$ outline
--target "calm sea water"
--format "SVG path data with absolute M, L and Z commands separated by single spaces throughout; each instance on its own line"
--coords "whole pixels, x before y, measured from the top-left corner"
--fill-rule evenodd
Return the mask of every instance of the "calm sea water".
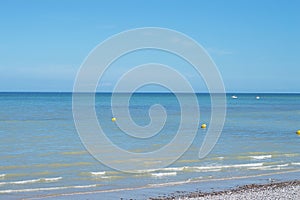
M 219 141 L 211 153 L 205 159 L 199 160 L 197 155 L 207 130 L 199 128 L 197 135 L 191 147 L 180 159 L 167 168 L 152 170 L 146 170 L 137 174 L 124 173 L 110 169 L 93 158 L 85 149 L 76 131 L 72 114 L 72 93 L 0 93 L 0 199 L 11 199 L 26 198 L 94 191 L 123 191 L 117 189 L 124 189 L 133 191 L 138 188 L 150 188 L 182 183 L 207 181 L 236 179 L 243 177 L 255 177 L 262 174 L 269 175 L 300 170 L 300 137 L 295 133 L 300 127 L 300 94 L 259 94 L 260 99 L 256 99 L 257 94 L 234 94 L 239 98 L 231 99 L 232 94 L 227 96 L 227 116 L 225 126 Z M 135 152 L 145 152 L 154 150 L 163 146 L 173 138 L 179 126 L 180 114 L 180 105 L 173 94 L 134 94 L 130 102 L 130 111 L 135 122 L 140 125 L 147 125 L 149 121 L 148 110 L 150 106 L 157 103 L 163 105 L 166 109 L 168 116 L 165 126 L 160 134 L 147 140 L 137 139 L 124 134 L 118 128 L 111 120 L 110 94 L 96 94 L 96 108 L 99 121 L 109 138 L 117 145 L 125 149 Z M 197 94 L 201 111 L 200 121 L 209 125 L 210 113 L 210 94 Z M 105 192 L 100 194 L 105 199 Z

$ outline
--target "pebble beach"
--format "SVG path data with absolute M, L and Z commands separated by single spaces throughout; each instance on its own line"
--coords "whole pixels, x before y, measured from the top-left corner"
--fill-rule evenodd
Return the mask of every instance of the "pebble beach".
M 300 181 L 289 181 L 285 182 L 273 183 L 268 184 L 264 184 L 260 185 L 256 184 L 247 185 L 228 190 L 222 191 L 217 191 L 208 193 L 196 192 L 191 193 L 182 195 L 173 195 L 168 197 L 158 198 L 151 198 L 151 200 L 221 200 L 219 199 L 226 200 L 240 200 L 265 199 L 269 200 L 278 199 L 300 199 Z

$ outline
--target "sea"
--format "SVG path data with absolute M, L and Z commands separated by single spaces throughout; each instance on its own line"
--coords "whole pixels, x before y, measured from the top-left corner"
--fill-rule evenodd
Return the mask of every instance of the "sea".
M 72 93 L 0 93 L 0 199 L 144 199 L 188 191 L 209 191 L 217 189 L 224 189 L 248 183 L 263 183 L 277 181 L 300 179 L 300 135 L 295 134 L 300 128 L 300 94 L 249 94 L 239 93 L 226 95 L 227 104 L 225 124 L 219 139 L 212 151 L 205 158 L 199 159 L 199 150 L 210 125 L 211 115 L 211 99 L 210 94 L 197 94 L 198 104 L 200 109 L 199 124 L 195 137 L 190 147 L 174 163 L 161 168 L 140 170 L 133 173 L 118 171 L 97 160 L 85 147 L 75 127 L 72 110 Z M 134 93 L 131 97 L 128 108 L 133 121 L 140 126 L 146 126 L 150 123 L 149 110 L 152 105 L 159 104 L 165 108 L 167 117 L 164 126 L 158 134 L 150 138 L 138 138 L 130 136 L 117 127 L 117 123 L 111 120 L 113 116 L 119 121 L 119 117 L 113 115 L 111 104 L 111 93 L 96 93 L 95 98 L 95 108 L 99 123 L 103 128 L 108 139 L 117 146 L 135 153 L 149 152 L 162 148 L 174 138 L 180 123 L 182 106 L 174 94 L 168 93 Z M 118 158 L 115 154 L 112 159 L 118 163 Z M 206 129 L 200 128 L 203 123 L 207 125 Z M 120 164 L 128 162 L 120 159 Z

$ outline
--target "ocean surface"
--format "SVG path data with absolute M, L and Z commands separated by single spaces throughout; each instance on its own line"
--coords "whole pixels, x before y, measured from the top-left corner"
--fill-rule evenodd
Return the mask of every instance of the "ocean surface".
M 227 116 L 223 131 L 213 151 L 204 159 L 198 159 L 199 149 L 207 130 L 200 128 L 201 123 L 206 123 L 209 128 L 211 103 L 209 94 L 197 94 L 201 114 L 199 118 L 200 122 L 196 138 L 191 146 L 180 159 L 168 167 L 141 171 L 133 174 L 117 171 L 106 166 L 98 161 L 85 149 L 75 128 L 72 112 L 72 93 L 0 93 L 0 199 L 61 198 L 81 198 L 80 194 L 92 194 L 97 191 L 98 199 L 114 199 L 109 193 L 116 192 L 120 197 L 128 195 L 139 199 L 144 190 L 155 188 L 155 191 L 166 190 L 164 187 L 175 185 L 177 190 L 184 189 L 188 183 L 194 183 L 198 185 L 213 185 L 214 180 L 219 187 L 226 187 L 219 184 L 221 180 L 233 180 L 235 185 L 240 184 L 239 180 L 247 178 L 257 180 L 267 177 L 271 179 L 280 173 L 282 179 L 299 179 L 300 163 L 300 137 L 295 132 L 300 129 L 300 94 L 227 94 Z M 149 123 L 148 109 L 155 104 L 160 104 L 165 107 L 168 117 L 165 125 L 159 134 L 149 139 L 138 139 L 124 134 L 111 119 L 113 115 L 111 111 L 111 94 L 107 93 L 96 94 L 96 110 L 99 122 L 110 140 L 118 146 L 133 152 L 149 152 L 160 148 L 172 140 L 178 128 L 180 119 L 180 105 L 175 96 L 171 94 L 152 93 L 148 94 L 134 94 L 130 101 L 130 113 L 137 124 L 145 126 Z M 150 194 L 157 196 L 153 189 Z M 172 187 L 167 190 L 173 192 Z

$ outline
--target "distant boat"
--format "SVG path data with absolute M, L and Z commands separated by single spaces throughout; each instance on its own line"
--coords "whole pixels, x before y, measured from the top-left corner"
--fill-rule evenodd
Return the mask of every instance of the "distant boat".
M 258 96 L 256 96 L 256 99 L 259 100 L 261 98 Z
M 232 98 L 233 99 L 237 99 L 238 97 L 233 95 Z

